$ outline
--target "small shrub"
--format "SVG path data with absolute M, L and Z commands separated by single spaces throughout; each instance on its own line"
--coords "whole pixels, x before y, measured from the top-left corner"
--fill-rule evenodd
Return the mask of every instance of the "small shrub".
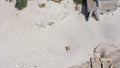
M 45 7 L 47 5 L 44 3 L 40 3 L 39 6 L 41 8 Z
M 7 1 L 12 2 L 14 0 L 4 0 Z
M 82 4 L 82 0 L 73 0 L 74 3 L 78 4 Z
M 15 7 L 20 10 L 24 9 L 23 8 L 27 7 L 27 0 L 16 0 L 16 2 Z
M 76 11 L 80 9 L 79 8 L 78 5 L 81 4 L 82 4 L 82 0 L 74 0 L 72 1 L 76 4 L 75 9 Z
M 58 3 L 59 3 L 63 0 L 50 0 Z
M 48 22 L 49 27 L 50 26 L 54 24 L 54 22 Z
M 14 0 L 9 0 L 9 2 L 12 2 Z

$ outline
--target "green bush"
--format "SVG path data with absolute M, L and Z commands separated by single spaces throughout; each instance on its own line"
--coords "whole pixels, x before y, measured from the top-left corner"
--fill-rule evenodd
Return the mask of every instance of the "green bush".
M 27 0 L 16 0 L 16 2 L 15 7 L 20 10 L 24 9 L 23 8 L 27 7 Z
M 78 4 L 82 4 L 82 0 L 73 0 L 74 3 Z

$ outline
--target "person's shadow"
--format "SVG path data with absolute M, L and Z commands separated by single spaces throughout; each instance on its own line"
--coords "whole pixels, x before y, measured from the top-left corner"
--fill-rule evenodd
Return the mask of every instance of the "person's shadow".
M 89 13 L 87 11 L 87 1 L 86 0 L 82 0 L 82 11 L 81 12 L 84 16 L 86 21 L 88 21 L 88 17 Z

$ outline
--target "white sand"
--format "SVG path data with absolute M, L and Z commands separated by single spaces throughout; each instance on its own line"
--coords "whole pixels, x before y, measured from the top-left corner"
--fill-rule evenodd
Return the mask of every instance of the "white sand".
M 14 3 L 5 2 L 4 0 L 0 0 L 0 68 L 68 68 L 69 66 L 82 64 L 84 62 L 88 60 L 92 55 L 93 50 L 95 46 L 96 46 L 100 43 L 113 43 L 117 45 L 119 45 L 120 39 L 120 11 L 119 7 L 118 10 L 114 12 L 114 15 L 110 14 L 112 13 L 102 15 L 100 21 L 96 21 L 92 18 L 91 17 L 90 21 L 86 22 L 83 15 L 82 14 L 78 15 L 79 11 L 74 11 L 74 8 L 75 4 L 71 1 L 73 0 L 65 0 L 61 2 L 61 4 L 45 0 L 40 0 L 44 3 L 45 2 L 47 6 L 44 8 L 39 8 L 38 5 L 41 2 L 37 0 L 28 2 L 28 7 L 20 11 L 14 8 Z M 67 53 L 65 50 L 65 46 L 71 46 L 71 51 Z M 47 24 L 52 22 L 54 22 L 55 23 L 51 26 Z

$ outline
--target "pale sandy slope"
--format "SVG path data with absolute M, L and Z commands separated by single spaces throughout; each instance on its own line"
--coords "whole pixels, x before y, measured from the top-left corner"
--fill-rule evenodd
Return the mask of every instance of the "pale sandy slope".
M 66 0 L 61 2 L 61 4 L 56 3 L 52 2 L 47 2 L 46 0 L 42 0 L 42 2 L 45 2 L 47 6 L 44 8 L 39 8 L 38 5 L 41 2 L 36 0 L 34 1 L 29 1 L 28 3 L 28 7 L 21 11 L 18 11 L 18 10 L 14 8 L 14 3 L 5 2 L 4 0 L 0 0 L 0 68 L 67 68 L 70 66 L 74 65 L 78 65 L 88 60 L 92 55 L 93 48 L 98 44 L 101 43 L 113 43 L 118 45 L 120 41 L 120 9 L 117 10 L 114 14 L 115 15 L 109 14 L 105 14 L 102 16 L 100 16 L 101 18 L 99 22 L 95 21 L 92 17 L 90 21 L 86 22 L 83 15 L 81 14 L 79 15 L 77 14 L 81 12 L 75 11 L 74 10 L 74 6 L 75 6 L 72 2 L 72 0 Z M 71 51 L 67 53 L 65 50 L 65 46 L 71 46 Z M 48 26 L 48 22 L 54 22 L 54 24 L 50 26 L 49 24 Z

